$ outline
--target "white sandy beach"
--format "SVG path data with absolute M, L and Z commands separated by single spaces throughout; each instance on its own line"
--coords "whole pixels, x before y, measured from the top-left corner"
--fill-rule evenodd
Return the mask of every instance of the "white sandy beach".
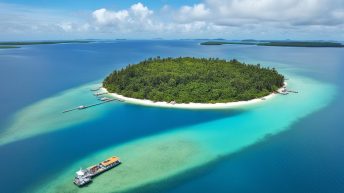
M 223 109 L 230 108 L 239 107 L 247 105 L 250 105 L 263 102 L 277 95 L 276 93 L 271 93 L 271 94 L 264 97 L 250 100 L 246 101 L 242 101 L 223 103 L 176 103 L 174 104 L 166 102 L 155 102 L 150 100 L 144 99 L 138 99 L 126 97 L 125 96 L 114 93 L 110 93 L 108 94 L 115 98 L 123 101 L 128 103 L 146 106 L 161 107 L 166 108 L 170 108 L 191 109 Z M 287 87 L 287 83 L 285 82 L 283 87 L 277 90 L 279 91 L 277 92 L 281 92 L 286 85 Z M 102 87 L 101 90 L 103 92 L 108 92 L 107 89 L 106 89 Z

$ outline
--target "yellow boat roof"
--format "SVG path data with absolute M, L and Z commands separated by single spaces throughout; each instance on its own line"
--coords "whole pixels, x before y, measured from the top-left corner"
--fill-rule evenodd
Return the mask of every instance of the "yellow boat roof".
M 100 163 L 103 165 L 104 167 L 105 165 L 105 167 L 114 163 L 117 161 L 119 161 L 119 158 L 114 156 L 115 157 L 111 157 L 106 160 Z

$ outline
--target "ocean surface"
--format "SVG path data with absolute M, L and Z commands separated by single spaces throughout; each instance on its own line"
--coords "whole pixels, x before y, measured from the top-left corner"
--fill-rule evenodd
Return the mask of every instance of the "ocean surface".
M 127 40 L 120 41 L 97 42 L 86 44 L 66 44 L 25 46 L 19 49 L 0 49 L 0 83 L 1 87 L 0 130 L 0 192 L 8 193 L 17 192 L 160 192 L 170 193 L 213 192 L 225 193 L 229 192 L 244 193 L 260 192 L 269 193 L 311 192 L 318 193 L 344 193 L 344 127 L 342 122 L 344 111 L 344 48 L 309 48 L 263 47 L 241 45 L 201 46 L 196 40 Z M 167 57 L 189 56 L 194 57 L 217 57 L 227 59 L 236 59 L 249 63 L 259 63 L 263 66 L 273 67 L 285 75 L 290 89 L 299 91 L 299 94 L 280 95 L 258 104 L 224 110 L 188 110 L 147 107 L 114 102 L 93 107 L 85 110 L 62 113 L 65 109 L 98 102 L 89 89 L 98 87 L 104 77 L 112 71 L 147 58 L 156 56 Z M 121 157 L 123 164 L 99 176 L 88 187 L 78 188 L 72 183 L 75 171 L 82 167 L 87 167 L 114 155 Z

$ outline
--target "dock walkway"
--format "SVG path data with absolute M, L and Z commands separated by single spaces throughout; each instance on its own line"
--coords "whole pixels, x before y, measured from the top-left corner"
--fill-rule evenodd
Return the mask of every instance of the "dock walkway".
M 118 101 L 123 102 L 123 100 L 115 99 L 107 99 L 109 100 L 105 100 L 101 102 L 89 105 L 84 105 L 86 106 L 82 105 L 71 109 L 68 109 L 62 112 L 63 113 L 71 112 L 72 111 L 77 110 L 81 110 L 96 106 L 106 103 L 117 100 Z

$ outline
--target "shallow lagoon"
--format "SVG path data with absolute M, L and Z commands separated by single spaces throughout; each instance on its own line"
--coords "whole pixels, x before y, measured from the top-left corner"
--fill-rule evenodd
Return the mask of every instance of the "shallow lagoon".
M 67 192 L 81 191 L 90 192 L 97 190 L 104 192 L 135 190 L 135 188 L 149 184 L 147 191 L 158 189 L 160 191 L 169 189 L 174 186 L 180 186 L 191 179 L 186 180 L 182 177 L 186 171 L 192 170 L 196 179 L 198 168 L 206 165 L 221 157 L 226 156 L 265 139 L 269 140 L 271 135 L 291 128 L 292 124 L 304 117 L 328 105 L 338 93 L 338 86 L 323 82 L 321 73 L 312 73 L 312 79 L 306 78 L 309 73 L 317 70 L 305 68 L 307 61 L 302 65 L 298 66 L 283 63 L 280 56 L 273 61 L 269 58 L 260 58 L 265 54 L 257 55 L 262 50 L 256 50 L 249 55 L 245 51 L 256 48 L 239 46 L 210 48 L 199 47 L 195 42 L 183 41 L 162 42 L 141 42 L 143 46 L 135 49 L 147 52 L 135 58 L 139 59 L 145 56 L 151 56 L 150 52 L 159 50 L 159 55 L 199 55 L 203 52 L 211 56 L 220 56 L 226 58 L 234 57 L 248 61 L 252 61 L 277 67 L 288 75 L 290 88 L 303 91 L 296 95 L 279 96 L 258 105 L 224 111 L 189 111 L 151 108 L 115 103 L 99 106 L 83 112 L 74 112 L 69 118 L 54 116 L 54 112 L 59 112 L 65 108 L 95 101 L 88 89 L 92 84 L 86 83 L 100 78 L 98 77 L 79 77 L 73 84 L 61 86 L 60 91 L 52 91 L 48 99 L 43 98 L 32 105 L 28 103 L 24 109 L 19 108 L 3 128 L 5 135 L 0 136 L 4 139 L 0 151 L 6 158 L 0 161 L 5 164 L 10 160 L 29 155 L 23 167 L 27 168 L 29 180 L 16 179 L 20 170 L 11 171 L 3 166 L 2 171 L 9 174 L 3 181 L 5 190 L 54 192 L 63 190 Z M 99 177 L 88 187 L 81 189 L 76 188 L 71 182 L 74 172 L 81 166 L 85 167 L 89 165 L 100 161 L 114 154 L 123 158 L 124 164 Z M 93 48 L 81 47 L 74 45 L 66 49 L 79 50 L 91 49 L 98 54 L 97 49 L 104 51 L 102 46 L 97 45 Z M 18 187 L 5 185 L 14 179 L 23 183 Z M 49 103 L 59 99 L 63 101 L 67 99 L 68 103 L 55 106 Z M 117 48 L 116 43 L 102 45 L 112 50 Z M 106 74 L 112 68 L 110 64 L 98 74 Z M 179 181 L 170 186 L 160 181 L 168 179 L 170 182 Z M 131 42 L 126 42 L 124 52 L 134 48 L 129 46 Z M 19 128 L 27 129 L 22 132 L 14 132 Z M 57 47 L 48 47 L 54 51 L 61 49 Z M 12 167 L 21 161 L 12 161 Z M 115 182 L 107 176 L 116 176 Z M 87 84 L 87 87 L 79 87 L 78 84 Z M 114 59 L 108 52 L 104 54 Z M 180 53 L 176 51 L 175 47 L 180 48 Z M 88 63 L 87 67 L 92 69 L 92 65 Z M 137 160 L 145 160 L 148 162 L 137 162 Z M 44 121 L 40 123 L 39 119 L 43 117 Z M 160 186 L 167 187 L 160 190 Z M 16 154 L 12 153 L 15 148 Z M 40 48 L 31 48 L 35 50 Z
M 74 164 L 44 188 L 40 187 L 41 192 L 80 192 L 119 192 L 135 190 L 140 187 L 150 185 L 182 174 L 188 171 L 212 162 L 220 157 L 227 156 L 267 138 L 284 130 L 290 125 L 299 119 L 327 105 L 331 100 L 335 91 L 334 87 L 314 81 L 308 79 L 291 76 L 292 77 L 289 81 L 289 87 L 301 92 L 298 94 L 291 94 L 287 96 L 278 96 L 266 102 L 242 108 L 243 113 L 237 116 L 231 116 L 218 120 L 186 127 L 178 128 L 156 135 L 136 140 L 102 151 Z M 97 162 L 100 157 L 105 157 L 113 154 L 119 155 L 124 163 L 121 166 L 108 172 L 96 178 L 92 184 L 82 189 L 76 187 L 70 183 L 70 177 L 78 166 L 87 166 Z M 311 95 L 316 95 L 316 98 L 312 98 Z M 270 119 L 273 113 L 273 120 Z

